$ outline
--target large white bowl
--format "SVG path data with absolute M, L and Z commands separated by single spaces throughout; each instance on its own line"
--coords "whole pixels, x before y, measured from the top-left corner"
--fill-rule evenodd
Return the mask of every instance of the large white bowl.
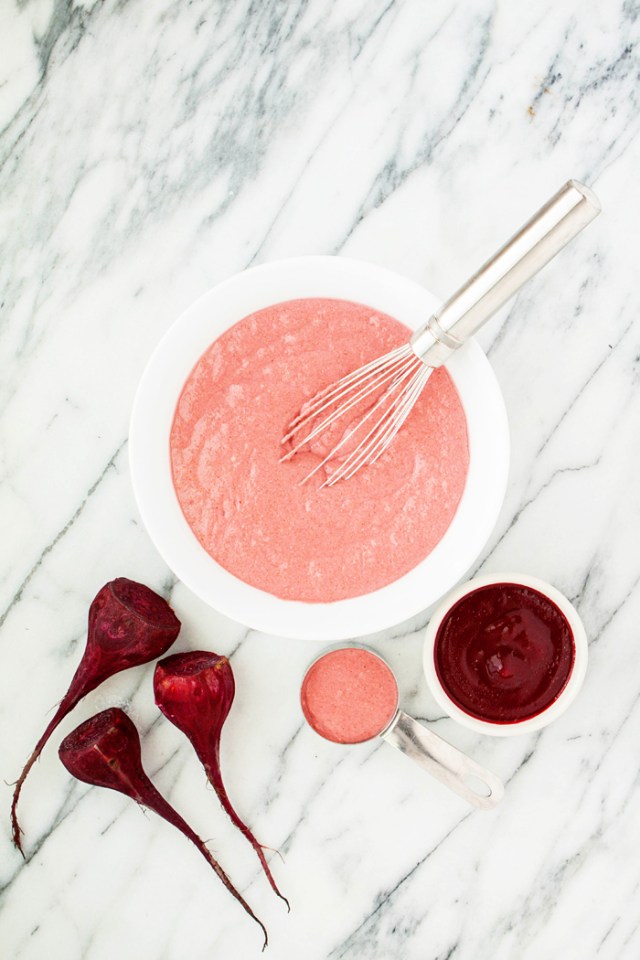
M 225 570 L 206 553 L 187 524 L 174 491 L 170 466 L 169 437 L 176 404 L 186 379 L 199 357 L 217 337 L 240 319 L 264 307 L 287 300 L 309 297 L 339 298 L 363 303 L 398 319 L 412 329 L 423 323 L 439 304 L 435 297 L 415 282 L 375 265 L 343 258 L 319 256 L 277 261 L 236 274 L 206 293 L 179 317 L 156 348 L 143 374 L 133 407 L 130 431 L 130 462 L 135 496 L 146 529 L 169 567 L 188 588 L 220 612 L 253 628 L 273 634 L 317 640 L 340 640 L 381 630 L 402 621 L 431 605 L 462 577 L 479 554 L 496 522 L 506 487 L 509 453 L 508 425 L 502 396 L 490 364 L 477 344 L 470 342 L 458 351 L 447 365 L 462 401 L 467 420 L 470 449 L 470 465 L 463 496 L 448 531 L 428 557 L 400 579 L 367 595 L 323 604 L 284 600 L 246 584 Z

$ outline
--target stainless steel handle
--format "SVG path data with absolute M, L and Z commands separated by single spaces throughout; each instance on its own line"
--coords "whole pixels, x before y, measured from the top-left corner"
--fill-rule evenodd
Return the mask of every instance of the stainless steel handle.
M 599 201 L 590 189 L 574 180 L 569 180 L 520 230 L 431 316 L 426 324 L 412 335 L 411 344 L 415 353 L 429 366 L 440 366 L 531 278 L 555 256 L 572 239 L 597 216 L 601 208 Z
M 499 803 L 504 794 L 504 787 L 499 778 L 466 755 L 432 732 L 402 710 L 398 710 L 393 722 L 380 736 L 418 764 L 434 777 L 439 780 L 470 803 L 480 808 L 489 809 Z

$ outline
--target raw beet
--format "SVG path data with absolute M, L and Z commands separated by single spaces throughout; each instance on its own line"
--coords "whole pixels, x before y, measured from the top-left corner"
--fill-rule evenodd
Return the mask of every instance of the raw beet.
M 161 712 L 183 732 L 191 742 L 222 805 L 230 818 L 251 844 L 275 893 L 289 905 L 288 901 L 279 891 L 266 860 L 263 847 L 237 813 L 230 802 L 222 779 L 219 754 L 221 733 L 234 699 L 235 683 L 231 665 L 226 657 L 204 651 L 192 651 L 171 656 L 160 661 L 156 666 L 154 676 L 155 701 Z
M 17 817 L 17 806 L 22 786 L 30 770 L 54 730 L 80 700 L 107 678 L 127 668 L 147 663 L 165 653 L 178 636 L 181 624 L 167 602 L 147 586 L 125 578 L 118 578 L 104 585 L 90 605 L 86 648 L 68 690 L 26 764 L 15 786 L 11 810 L 13 841 L 21 852 L 20 829 Z
M 59 750 L 60 759 L 69 772 L 76 778 L 89 784 L 119 791 L 144 806 L 152 810 L 191 840 L 214 870 L 224 885 L 245 910 L 261 927 L 265 937 L 264 947 L 267 943 L 267 931 L 199 837 L 156 789 L 142 767 L 139 733 L 131 720 L 120 708 L 110 708 L 92 717 L 80 725 L 62 740 Z

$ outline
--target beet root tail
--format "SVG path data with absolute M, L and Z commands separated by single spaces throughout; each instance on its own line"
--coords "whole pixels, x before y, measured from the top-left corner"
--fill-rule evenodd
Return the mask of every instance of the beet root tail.
M 154 788 L 149 781 L 147 795 L 136 798 L 139 803 L 152 809 L 160 816 L 181 831 L 197 848 L 213 869 L 225 887 L 238 902 L 249 916 L 260 926 L 264 936 L 263 951 L 268 944 L 268 936 L 266 928 L 240 893 L 219 863 L 211 853 L 204 842 L 183 819 Z
M 12 841 L 24 858 L 25 856 L 22 846 L 21 837 L 23 831 L 19 824 L 17 813 L 17 809 L 22 787 L 30 771 L 52 734 L 64 718 L 73 708 L 85 693 L 74 690 L 70 690 L 60 703 L 54 715 L 36 745 L 31 755 L 27 761 L 15 785 L 11 807 Z
M 215 767 L 205 764 L 207 776 L 216 793 L 223 808 L 231 820 L 244 836 L 254 849 L 267 879 L 274 892 L 286 905 L 289 913 L 291 908 L 288 900 L 280 891 L 275 881 L 264 853 L 264 849 L 272 849 L 261 845 L 250 829 L 238 815 L 230 801 L 223 783 L 219 766 Z
M 260 927 L 264 936 L 263 952 L 268 944 L 268 935 L 265 926 L 255 914 L 249 905 L 241 895 L 220 865 L 212 855 L 204 843 L 200 841 L 196 844 L 209 863 L 213 868 L 217 875 L 224 885 L 249 915 Z

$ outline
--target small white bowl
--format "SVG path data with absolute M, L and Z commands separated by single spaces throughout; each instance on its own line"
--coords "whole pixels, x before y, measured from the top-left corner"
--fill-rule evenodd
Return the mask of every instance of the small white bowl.
M 470 465 L 463 495 L 450 527 L 430 555 L 407 574 L 387 586 L 365 595 L 329 603 L 307 603 L 282 599 L 244 583 L 217 564 L 201 546 L 183 516 L 173 487 L 170 463 L 169 438 L 176 404 L 187 376 L 208 346 L 234 323 L 257 310 L 282 301 L 311 297 L 337 298 L 364 303 L 416 329 L 440 303 L 433 295 L 411 280 L 375 265 L 339 257 L 303 257 L 269 263 L 233 276 L 203 295 L 179 317 L 158 345 L 143 373 L 133 408 L 130 430 L 130 463 L 135 496 L 145 526 L 161 555 L 180 580 L 203 600 L 226 615 L 253 628 L 277 635 L 325 641 L 343 639 L 378 631 L 405 620 L 434 603 L 447 589 L 461 578 L 479 554 L 494 527 L 503 499 L 508 474 L 509 442 L 507 419 L 502 395 L 491 367 L 477 343 L 469 342 L 452 357 L 447 367 L 458 391 L 466 414 L 470 449 Z
M 576 610 L 566 597 L 550 584 L 538 578 L 517 573 L 485 575 L 469 580 L 449 593 L 437 607 L 427 627 L 423 651 L 423 666 L 429 688 L 435 700 L 446 713 L 462 725 L 477 732 L 502 737 L 526 734 L 543 728 L 564 713 L 575 699 L 582 685 L 586 672 L 588 657 L 588 646 L 585 629 Z M 561 612 L 568 622 L 574 639 L 575 657 L 572 669 L 566 684 L 555 701 L 534 717 L 511 723 L 494 723 L 471 716 L 451 700 L 441 683 L 436 672 L 434 652 L 437 633 L 442 622 L 454 605 L 464 597 L 482 587 L 502 583 L 521 585 L 535 590 L 547 597 Z

